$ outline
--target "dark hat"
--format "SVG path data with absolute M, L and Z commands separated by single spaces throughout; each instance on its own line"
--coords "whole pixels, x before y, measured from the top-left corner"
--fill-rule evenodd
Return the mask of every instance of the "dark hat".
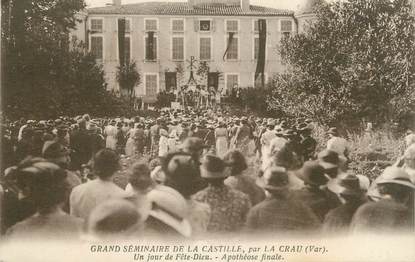
M 69 154 L 69 149 L 64 146 L 60 143 L 55 141 L 46 141 L 42 149 L 42 156 L 47 159 L 52 159 L 61 157 L 70 155 Z
M 327 133 L 330 134 L 334 135 L 338 135 L 338 131 L 336 127 L 333 127 L 329 129 Z
M 195 177 L 195 175 L 197 172 L 197 166 L 193 159 L 191 155 L 183 153 L 174 153 L 166 156 L 163 165 L 163 171 L 165 172 L 166 176 L 174 180 L 178 179 L 180 177 L 186 177 L 188 180 Z
M 224 172 L 226 165 L 224 161 L 220 158 L 214 155 L 207 154 L 202 160 L 201 171 L 201 177 L 206 178 L 226 178 L 227 176 Z
M 328 182 L 328 178 L 325 175 L 325 169 L 315 161 L 308 161 L 304 163 L 304 164 L 299 175 L 298 176 L 306 183 L 310 185 L 314 185 L 319 186 L 324 185 Z
M 233 174 L 240 174 L 240 173 L 248 168 L 245 157 L 244 156 L 240 151 L 236 150 L 231 150 L 227 152 L 223 158 L 223 159 L 227 166 L 228 166 L 232 167 L 233 171 Z
M 347 175 L 337 180 L 337 183 L 330 188 L 334 193 L 348 195 L 359 195 L 363 193 L 363 191 L 360 186 L 359 179 L 357 176 L 350 174 Z
M 185 139 L 181 146 L 183 149 L 187 149 L 190 151 L 198 151 L 205 148 L 208 148 L 208 146 L 204 144 L 203 140 L 199 138 L 195 137 L 189 137 Z
M 262 177 L 257 180 L 257 185 L 265 189 L 270 191 L 275 190 L 279 190 L 283 189 L 288 188 L 289 182 L 287 171 L 284 167 L 277 166 L 273 166 L 271 167 L 266 169 Z
M 328 169 L 337 168 L 339 165 L 340 161 L 338 153 L 335 152 L 331 150 L 322 150 L 318 155 L 318 161 L 321 166 L 325 169 L 327 170 Z

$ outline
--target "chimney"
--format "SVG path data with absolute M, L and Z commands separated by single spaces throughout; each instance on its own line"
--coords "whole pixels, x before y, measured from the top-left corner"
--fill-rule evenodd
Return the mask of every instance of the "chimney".
M 240 5 L 243 11 L 250 11 L 250 0 L 240 0 Z
M 121 5 L 122 0 L 113 0 L 113 6 L 115 6 L 120 7 Z

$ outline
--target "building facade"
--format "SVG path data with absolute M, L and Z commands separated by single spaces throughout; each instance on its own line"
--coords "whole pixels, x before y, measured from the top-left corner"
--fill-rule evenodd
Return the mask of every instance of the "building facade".
M 117 67 L 119 63 L 118 31 L 120 18 L 125 19 L 125 54 L 127 58 L 136 62 L 141 76 L 141 83 L 135 87 L 135 94 L 150 102 L 154 101 L 158 92 L 186 84 L 190 76 L 190 60 L 203 61 L 209 72 L 205 78 L 195 76 L 197 83 L 203 85 L 214 85 L 221 90 L 227 90 L 236 86 L 245 87 L 253 87 L 259 85 L 255 78 L 259 51 L 259 19 L 266 19 L 265 80 L 275 73 L 282 72 L 285 67 L 278 53 L 280 39 L 298 31 L 298 23 L 293 11 L 250 5 L 249 0 L 188 0 L 188 2 L 155 2 L 121 5 L 121 1 L 115 0 L 112 5 L 87 9 L 79 15 L 82 21 L 71 35 L 87 43 L 89 49 L 103 65 L 109 90 L 119 90 L 116 78 Z

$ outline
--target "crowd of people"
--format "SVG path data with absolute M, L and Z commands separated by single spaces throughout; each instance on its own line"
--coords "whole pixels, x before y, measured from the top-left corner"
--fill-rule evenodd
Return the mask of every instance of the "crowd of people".
M 136 238 L 144 235 L 150 238 L 197 238 L 224 233 L 275 234 L 303 235 L 311 233 L 376 233 L 399 232 L 414 233 L 415 152 L 415 134 L 409 133 L 405 138 L 407 147 L 402 157 L 385 169 L 374 182 L 363 174 L 355 174 L 348 168 L 351 161 L 348 141 L 340 136 L 335 126 L 327 131 L 327 142 L 318 148 L 325 148 L 317 153 L 318 143 L 313 137 L 314 122 L 310 119 L 287 120 L 255 117 L 238 117 L 212 110 L 195 111 L 165 110 L 159 117 L 109 118 L 92 118 L 87 114 L 75 117 L 63 117 L 53 120 L 38 120 L 2 121 L 2 173 L 0 177 L 0 212 L 2 233 L 6 239 L 31 238 L 85 239 L 90 240 L 113 238 Z M 114 182 L 114 177 L 120 169 L 120 157 L 134 160 L 127 173 L 128 182 L 126 186 Z

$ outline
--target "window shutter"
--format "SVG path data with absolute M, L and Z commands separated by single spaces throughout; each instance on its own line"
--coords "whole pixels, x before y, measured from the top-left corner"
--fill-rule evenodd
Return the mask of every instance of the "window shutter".
M 199 21 L 197 18 L 194 22 L 194 28 L 195 32 L 198 32 L 199 31 L 200 23 L 199 25 Z

